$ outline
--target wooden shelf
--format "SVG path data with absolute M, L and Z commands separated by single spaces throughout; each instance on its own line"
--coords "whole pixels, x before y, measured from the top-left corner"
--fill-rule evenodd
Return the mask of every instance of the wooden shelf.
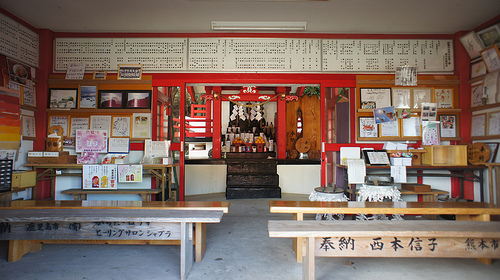
M 438 114 L 449 113 L 459 113 L 463 110 L 459 109 L 449 108 L 438 108 L 437 111 Z M 357 112 L 360 113 L 364 113 L 368 114 L 369 113 L 373 114 L 373 109 L 357 109 Z M 420 113 L 421 111 L 421 109 L 411 109 L 411 113 Z M 497 106 L 500 106 L 500 103 L 498 103 Z M 396 108 L 396 110 L 398 109 L 400 108 Z
M 125 113 L 129 114 L 136 113 L 151 113 L 151 109 L 72 109 L 66 110 L 50 109 L 46 109 L 47 113 L 52 115 L 57 114 L 65 114 L 78 113 L 99 114 L 108 114 Z
M 472 112 L 483 110 L 494 108 L 500 107 L 500 103 L 493 103 L 495 104 L 480 105 L 482 106 L 471 107 L 470 110 Z
M 49 84 L 61 84 L 90 85 L 101 84 L 99 85 L 105 84 L 116 85 L 121 84 L 148 85 L 152 85 L 152 80 L 120 80 L 116 79 L 104 80 L 97 80 L 89 79 L 77 80 L 55 79 L 48 79 L 47 82 Z

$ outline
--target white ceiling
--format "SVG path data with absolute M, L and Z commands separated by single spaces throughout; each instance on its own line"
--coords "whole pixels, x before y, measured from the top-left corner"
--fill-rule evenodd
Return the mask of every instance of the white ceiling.
M 210 28 L 210 21 L 307 21 L 307 33 L 393 34 L 452 34 L 458 31 L 470 30 L 500 14 L 500 0 L 368 0 L 290 1 L 269 0 L 265 1 L 239 0 L 0 0 L 1 7 L 37 28 L 48 29 L 58 32 L 149 32 L 172 33 L 213 32 Z

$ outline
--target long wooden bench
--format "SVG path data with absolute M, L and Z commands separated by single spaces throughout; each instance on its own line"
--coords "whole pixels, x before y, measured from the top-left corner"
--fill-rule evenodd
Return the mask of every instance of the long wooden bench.
M 70 189 L 61 191 L 62 194 L 68 194 L 73 196 L 74 200 L 86 200 L 88 194 L 114 194 L 112 195 L 121 194 L 132 194 L 141 195 L 142 201 L 151 201 L 151 195 L 156 195 L 162 193 L 162 189 L 120 189 L 116 190 L 98 189 L 84 189 L 78 188 L 80 189 Z
M 483 258 L 487 259 L 500 258 L 500 222 L 494 222 L 489 223 L 469 221 L 345 221 L 338 222 L 322 221 L 289 221 L 269 221 L 268 228 L 270 237 L 280 237 L 284 238 L 297 237 L 306 238 L 306 254 L 303 261 L 303 279 L 311 280 L 315 278 L 315 257 L 392 257 L 399 258 L 406 257 L 429 258 Z
M 269 202 L 271 213 L 284 213 L 293 214 L 293 219 L 299 221 L 304 220 L 304 214 L 328 213 L 335 214 L 349 214 L 353 215 L 362 213 L 381 214 L 430 215 L 456 215 L 456 220 L 461 221 L 490 221 L 490 215 L 500 215 L 500 206 L 481 202 L 350 202 L 325 202 L 303 201 L 283 201 L 275 200 Z M 293 246 L 298 263 L 302 261 L 303 239 L 299 237 L 294 239 Z
M 119 239 L 165 240 L 176 239 L 180 240 L 180 279 L 186 279 L 194 261 L 192 227 L 192 223 L 217 223 L 221 221 L 223 215 L 222 211 L 163 210 L 153 209 L 7 209 L 0 209 L 0 240 L 12 240 L 13 248 L 18 243 L 31 243 L 27 240 L 54 239 L 89 239 L 93 240 L 110 239 L 121 240 Z
M 221 211 L 228 214 L 230 202 L 222 201 L 223 202 L 207 201 L 84 201 L 55 201 L 51 200 L 41 201 L 28 200 L 26 201 L 11 201 L 11 208 L 2 208 L 5 209 L 140 209 L 200 211 Z M 146 244 L 157 245 L 179 245 L 180 240 L 140 240 L 136 239 L 130 240 L 108 240 L 104 239 L 96 240 L 59 240 L 49 239 L 47 240 L 41 240 L 37 243 L 50 244 L 70 243 L 93 244 L 131 244 L 142 245 Z M 194 222 L 194 230 L 195 262 L 201 262 L 206 249 L 206 223 L 200 222 Z M 27 245 L 24 251 L 20 246 L 18 250 L 9 250 L 8 261 L 18 261 L 25 253 L 32 252 L 31 245 Z

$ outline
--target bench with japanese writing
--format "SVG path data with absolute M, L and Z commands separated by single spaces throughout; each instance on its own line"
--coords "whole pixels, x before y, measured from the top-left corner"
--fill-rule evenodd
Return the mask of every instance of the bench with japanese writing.
M 220 223 L 223 211 L 179 210 L 136 209 L 16 209 L 2 208 L 0 212 L 0 240 L 13 240 L 21 243 L 25 242 L 34 247 L 41 247 L 40 243 L 28 242 L 32 240 L 66 239 L 115 240 L 180 240 L 180 279 L 186 279 L 194 261 L 192 227 L 193 223 Z
M 285 238 L 296 237 L 306 238 L 306 251 L 303 261 L 303 279 L 315 280 L 315 257 L 388 257 L 401 258 L 405 257 L 426 258 L 472 258 L 485 259 L 500 258 L 500 222 L 494 222 L 487 223 L 472 221 L 432 221 L 428 220 L 418 221 L 344 221 L 337 222 L 325 221 L 316 221 L 270 220 L 268 226 L 269 236 Z
M 224 201 L 219 202 L 217 201 L 84 201 L 60 201 L 46 200 L 42 201 L 30 200 L 11 201 L 11 207 L 5 209 L 85 209 L 89 208 L 94 209 L 148 209 L 167 210 L 171 209 L 186 210 L 221 211 L 228 214 L 230 202 Z M 11 241 L 8 260 L 10 262 L 19 260 L 26 253 L 35 251 L 39 247 L 39 243 L 48 244 L 73 244 L 77 243 L 88 244 L 114 244 L 143 245 L 147 244 L 154 245 L 180 245 L 179 240 L 141 240 L 135 239 L 133 240 L 39 240 L 36 244 L 22 243 Z M 194 226 L 195 261 L 200 263 L 206 250 L 206 223 L 196 222 Z
M 500 206 L 481 202 L 355 202 L 351 201 L 347 202 L 330 202 L 308 201 L 269 201 L 270 213 L 286 213 L 293 214 L 293 220 L 304 220 L 304 214 L 314 214 L 318 213 L 325 214 L 341 214 L 354 215 L 362 213 L 381 214 L 428 215 L 456 215 L 456 221 L 490 221 L 490 215 L 500 215 Z M 302 250 L 303 238 L 294 238 L 293 247 L 298 262 L 302 262 Z

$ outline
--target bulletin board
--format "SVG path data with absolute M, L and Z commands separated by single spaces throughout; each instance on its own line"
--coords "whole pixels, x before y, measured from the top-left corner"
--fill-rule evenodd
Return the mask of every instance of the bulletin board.
M 38 34 L 12 19 L 1 13 L 0 14 L 0 53 L 35 67 L 39 67 L 39 38 Z
M 367 39 L 337 39 L 299 38 L 55 38 L 55 70 L 65 71 L 70 63 L 86 63 L 86 70 L 117 70 L 119 64 L 141 64 L 144 71 L 250 71 L 333 72 L 394 72 L 397 66 L 416 65 L 419 73 L 452 72 L 454 68 L 453 40 L 441 39 L 381 39 L 377 40 Z

